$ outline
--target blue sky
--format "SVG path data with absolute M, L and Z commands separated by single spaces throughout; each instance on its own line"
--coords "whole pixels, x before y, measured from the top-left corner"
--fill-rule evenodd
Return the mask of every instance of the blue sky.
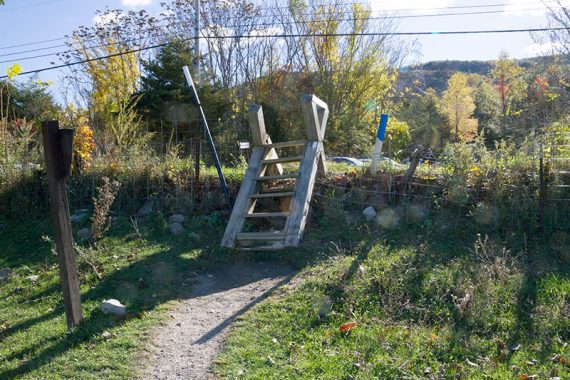
M 0 63 L 0 74 L 5 75 L 7 66 L 17 62 L 26 71 L 49 66 L 51 62 L 58 62 L 56 56 L 21 61 L 22 57 L 60 51 L 66 48 L 60 46 L 64 41 L 59 39 L 70 33 L 81 25 L 92 25 L 95 10 L 104 8 L 147 9 L 152 15 L 160 12 L 159 0 L 6 0 L 6 5 L 0 8 L 0 61 L 9 61 Z M 391 12 L 395 15 L 419 16 L 446 13 L 497 11 L 502 13 L 489 14 L 418 17 L 399 20 L 399 31 L 436 31 L 534 28 L 546 26 L 545 8 L 541 0 L 369 0 L 374 10 Z M 418 39 L 422 46 L 419 60 L 423 62 L 434 60 L 456 59 L 463 60 L 480 60 L 495 59 L 503 50 L 518 58 L 534 56 L 541 50 L 527 33 L 494 35 L 425 36 Z M 60 73 L 55 70 L 41 73 L 39 79 L 54 81 L 56 87 Z M 54 41 L 29 46 L 6 48 L 10 46 L 54 39 Z M 35 49 L 53 47 L 49 50 L 18 54 L 12 54 L 24 50 Z M 478 8 L 448 8 L 465 6 Z M 570 0 L 564 0 L 567 5 Z

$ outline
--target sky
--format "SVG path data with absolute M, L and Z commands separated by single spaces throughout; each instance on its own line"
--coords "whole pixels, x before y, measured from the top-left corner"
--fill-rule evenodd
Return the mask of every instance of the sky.
M 0 6 L 0 76 L 6 74 L 6 68 L 17 62 L 25 72 L 50 66 L 52 62 L 59 63 L 57 56 L 44 57 L 33 59 L 22 59 L 35 55 L 42 55 L 65 50 L 63 37 L 70 34 L 81 25 L 93 25 L 96 9 L 144 9 L 157 16 L 161 10 L 159 2 L 166 0 L 5 0 L 5 6 Z M 351 0 L 346 2 L 369 1 L 374 12 L 387 12 L 393 15 L 410 17 L 398 19 L 398 31 L 441 31 L 539 28 L 548 25 L 543 0 Z M 495 59 L 503 51 L 516 58 L 532 57 L 546 51 L 549 46 L 536 44 L 528 33 L 507 34 L 457 35 L 438 35 L 422 36 L 418 38 L 421 48 L 420 54 L 416 59 L 420 62 L 439 60 L 484 60 Z M 56 87 L 62 72 L 54 70 L 40 73 L 39 79 L 53 82 Z M 26 46 L 13 46 L 51 40 L 52 41 Z M 458 14 L 470 12 L 493 12 L 497 13 Z M 48 49 L 22 53 L 18 52 L 35 49 Z M 563 0 L 564 4 L 570 6 L 570 0 Z M 451 16 L 443 14 L 457 13 Z M 554 0 L 544 0 L 550 3 Z

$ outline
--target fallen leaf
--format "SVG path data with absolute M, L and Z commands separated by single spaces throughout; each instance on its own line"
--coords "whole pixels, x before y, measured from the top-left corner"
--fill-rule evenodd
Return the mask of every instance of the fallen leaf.
M 352 329 L 356 327 L 357 323 L 355 322 L 349 322 L 340 326 L 339 330 L 343 332 L 352 330 Z

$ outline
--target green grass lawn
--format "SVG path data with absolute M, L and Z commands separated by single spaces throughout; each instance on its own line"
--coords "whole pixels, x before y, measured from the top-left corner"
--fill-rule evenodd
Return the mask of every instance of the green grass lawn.
M 12 267 L 15 276 L 0 285 L 0 379 L 19 377 L 34 379 L 82 378 L 132 378 L 134 369 L 138 367 L 136 361 L 147 332 L 163 318 L 167 309 L 177 300 L 188 295 L 190 290 L 189 276 L 232 257 L 228 254 L 222 254 L 217 245 L 223 227 L 219 218 L 196 218 L 187 228 L 188 233 L 178 237 L 170 237 L 164 220 L 160 215 L 145 221 L 139 221 L 140 238 L 127 218 L 117 218 L 109 235 L 94 248 L 84 245 L 78 258 L 82 298 L 85 321 L 80 327 L 68 332 L 66 327 L 56 259 L 51 250 L 51 243 L 41 238 L 50 233 L 49 222 L 42 221 L 11 227 L 6 222 L 0 232 L 0 268 Z M 115 297 L 127 306 L 128 314 L 125 318 L 103 315 L 98 308 L 101 300 Z M 32 282 L 24 278 L 31 275 L 39 275 L 38 281 Z M 190 232 L 198 232 L 200 237 L 190 236 Z
M 197 217 L 186 223 L 186 234 L 170 237 L 165 220 L 160 214 L 138 222 L 139 236 L 127 218 L 117 216 L 108 235 L 95 246 L 81 245 L 78 259 L 85 323 L 70 332 L 66 328 L 57 267 L 51 244 L 41 237 L 51 234 L 48 221 L 34 221 L 16 226 L 5 222 L 0 230 L 0 268 L 12 267 L 15 276 L 0 285 L 0 379 L 17 377 L 33 379 L 84 378 L 134 378 L 149 330 L 168 317 L 167 310 L 191 293 L 190 276 L 231 260 L 255 259 L 293 262 L 301 271 L 284 290 L 239 318 L 222 355 L 217 359 L 214 370 L 224 378 L 415 378 L 442 373 L 444 378 L 517 378 L 521 375 L 568 378 L 570 328 L 568 235 L 561 233 L 544 241 L 528 241 L 524 236 L 507 232 L 480 231 L 464 219 L 441 212 L 429 215 L 422 223 L 410 224 L 402 221 L 396 229 L 388 230 L 365 224 L 346 227 L 336 214 L 316 211 L 300 249 L 254 255 L 219 249 L 219 244 L 225 225 L 219 214 Z M 129 313 L 125 319 L 103 315 L 98 309 L 101 299 L 117 298 L 127 306 Z M 346 333 L 338 329 L 347 322 L 355 322 L 356 326 Z M 489 233 L 491 239 L 485 243 L 483 234 L 475 250 L 478 232 Z M 25 280 L 29 275 L 39 275 L 36 282 Z
M 348 233 L 337 230 L 340 239 L 323 248 L 322 241 L 305 241 L 304 249 L 329 251 L 328 258 L 307 267 L 293 280 L 295 284 L 256 308 L 238 321 L 222 355 L 217 359 L 214 370 L 223 377 L 237 378 L 410 379 L 424 378 L 517 379 L 540 378 L 570 378 L 570 274 L 567 237 L 562 245 L 526 241 L 525 236 L 509 233 L 504 236 L 492 234 L 488 241 L 464 220 L 442 215 L 418 225 L 402 225 L 395 231 L 380 231 L 362 226 Z M 340 331 L 343 324 L 356 323 L 350 331 Z M 334 228 L 324 222 L 322 228 Z

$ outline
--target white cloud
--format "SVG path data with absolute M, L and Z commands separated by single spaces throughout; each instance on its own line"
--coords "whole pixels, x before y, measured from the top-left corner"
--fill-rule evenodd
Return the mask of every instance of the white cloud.
M 509 0 L 507 4 L 504 7 L 504 15 L 508 17 L 517 16 L 525 16 L 538 17 L 543 16 L 546 14 L 548 7 L 558 7 L 558 0 L 546 0 L 543 2 L 524 0 L 525 1 L 517 0 Z M 565 7 L 570 7 L 570 0 L 559 0 L 560 4 Z
M 526 47 L 524 52 L 530 57 L 546 55 L 552 54 L 554 52 L 562 48 L 562 44 L 554 42 L 545 42 L 541 43 L 535 42 Z
M 373 11 L 386 12 L 390 12 L 403 11 L 416 13 L 433 14 L 437 13 L 438 9 L 433 8 L 443 8 L 451 6 L 455 4 L 457 0 L 384 0 L 370 0 Z
M 152 4 L 153 0 L 121 0 L 121 4 L 124 6 L 133 7 L 138 7 L 147 6 Z
M 125 16 L 123 13 L 109 12 L 110 13 L 99 14 L 95 15 L 92 20 L 94 25 L 97 26 L 103 26 L 118 20 Z

